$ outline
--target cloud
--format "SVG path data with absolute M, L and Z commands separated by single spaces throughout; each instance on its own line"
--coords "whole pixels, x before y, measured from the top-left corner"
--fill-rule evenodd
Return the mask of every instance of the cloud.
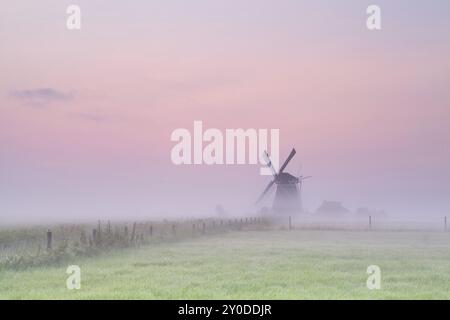
M 29 103 L 42 105 L 43 104 L 51 102 L 64 102 L 68 101 L 73 100 L 75 94 L 63 92 L 52 88 L 38 88 L 36 89 L 18 90 L 11 92 L 11 96 L 15 98 Z

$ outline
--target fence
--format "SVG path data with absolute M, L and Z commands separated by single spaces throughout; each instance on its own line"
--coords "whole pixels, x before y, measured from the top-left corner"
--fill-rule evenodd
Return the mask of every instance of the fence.
M 35 227 L 26 229 L 0 230 L 0 265 L 41 264 L 50 261 L 58 261 L 68 256 L 93 255 L 111 249 L 154 244 L 223 233 L 231 231 L 272 229 L 303 230 L 349 230 L 372 231 L 400 231 L 417 230 L 448 231 L 447 222 L 447 217 L 426 223 L 422 222 L 392 221 L 373 216 L 361 217 L 356 220 L 337 219 L 333 220 L 307 216 L 280 216 L 275 219 L 266 217 L 253 217 L 226 219 L 197 219 L 173 221 L 163 221 L 157 222 L 143 221 L 131 223 L 119 223 L 113 224 L 109 221 L 103 222 L 99 221 L 94 225 L 62 225 L 49 228 Z
M 58 260 L 65 255 L 93 255 L 109 249 L 129 247 L 154 244 L 223 233 L 231 231 L 248 230 L 257 230 L 269 225 L 269 221 L 260 217 L 251 217 L 243 219 L 198 219 L 174 221 L 163 221 L 157 222 L 143 221 L 131 223 L 119 223 L 113 224 L 109 221 L 104 222 L 100 221 L 95 225 L 64 225 L 56 226 L 46 229 L 39 227 L 25 229 L 9 230 L 0 231 L 0 266 L 6 264 L 19 264 L 23 262 L 27 264 L 42 260 Z
M 402 220 L 394 220 L 381 217 L 375 217 L 371 215 L 351 219 L 337 218 L 332 219 L 328 217 L 324 217 L 320 218 L 311 216 L 298 215 L 296 216 L 289 216 L 279 217 L 273 220 L 274 223 L 286 228 L 290 230 L 295 229 L 326 230 L 359 230 L 394 231 L 448 231 L 447 221 L 447 217 L 431 219 L 424 221 Z

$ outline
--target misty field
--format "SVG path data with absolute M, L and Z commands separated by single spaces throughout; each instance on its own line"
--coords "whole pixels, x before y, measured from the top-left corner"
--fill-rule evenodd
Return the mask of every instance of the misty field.
M 92 257 L 80 257 L 56 266 L 36 266 L 20 270 L 0 269 L 0 299 L 7 299 L 404 299 L 450 299 L 450 233 L 435 231 L 354 231 L 332 230 L 242 230 L 172 242 L 116 250 Z M 68 290 L 66 286 L 66 269 L 69 264 L 79 265 L 81 269 L 81 290 Z M 381 290 L 369 290 L 366 286 L 367 275 L 366 270 L 369 265 L 378 265 L 381 269 Z

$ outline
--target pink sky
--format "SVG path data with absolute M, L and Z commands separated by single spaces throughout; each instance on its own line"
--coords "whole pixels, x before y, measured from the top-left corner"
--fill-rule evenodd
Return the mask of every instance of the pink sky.
M 314 175 L 304 188 L 305 207 L 313 212 L 323 200 L 340 200 L 352 210 L 362 206 L 384 209 L 393 214 L 440 215 L 450 211 L 450 62 L 449 21 L 442 12 L 450 10 L 447 2 L 437 1 L 434 6 L 402 1 L 395 4 L 380 0 L 383 11 L 383 30 L 370 33 L 365 27 L 365 4 L 354 1 L 328 7 L 321 0 L 314 4 L 303 4 L 293 1 L 244 2 L 238 6 L 219 1 L 215 4 L 195 0 L 189 7 L 179 0 L 156 5 L 140 2 L 130 5 L 100 1 L 78 1 L 82 11 L 82 31 L 65 30 L 65 2 L 45 1 L 33 4 L 23 0 L 3 5 L 0 29 L 0 153 L 0 219 L 20 221 L 56 216 L 62 219 L 78 217 L 91 218 L 128 215 L 143 216 L 157 212 L 209 212 L 218 202 L 237 212 L 256 210 L 252 205 L 270 178 L 258 176 L 259 166 L 176 167 L 170 162 L 171 132 L 180 126 L 192 130 L 193 120 L 202 120 L 205 127 L 225 128 L 279 128 L 282 161 L 294 145 L 298 153 L 287 170 L 295 174 L 301 162 L 304 174 Z M 60 99 L 53 97 L 24 98 L 20 93 L 48 88 L 67 96 Z

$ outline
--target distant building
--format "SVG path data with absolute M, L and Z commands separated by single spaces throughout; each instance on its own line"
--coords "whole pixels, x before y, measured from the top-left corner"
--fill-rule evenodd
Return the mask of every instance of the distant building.
M 319 207 L 316 211 L 316 215 L 327 217 L 341 217 L 345 215 L 350 212 L 348 209 L 343 206 L 340 202 L 336 201 L 324 201 Z

